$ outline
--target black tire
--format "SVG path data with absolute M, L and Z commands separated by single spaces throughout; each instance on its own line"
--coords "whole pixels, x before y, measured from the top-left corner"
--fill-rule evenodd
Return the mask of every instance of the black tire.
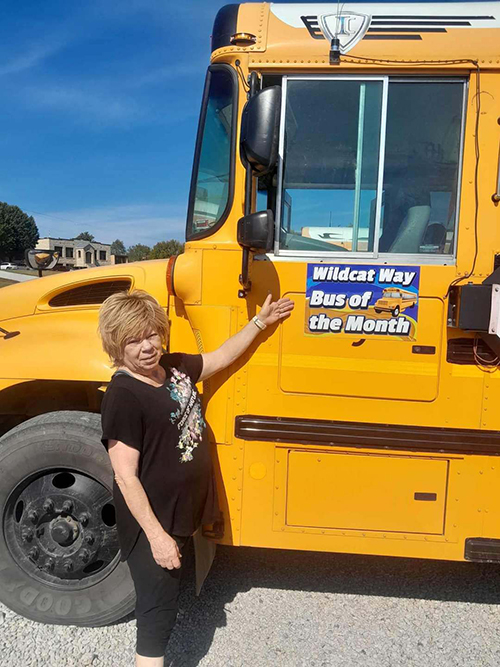
M 392 311 L 392 315 L 396 317 L 399 315 L 400 311 L 400 310 L 399 306 L 396 306 Z
M 375 308 L 375 313 L 380 314 L 382 311 L 379 309 Z
M 0 506 L 2 521 L 0 540 L 0 601 L 17 613 L 35 621 L 52 624 L 96 627 L 113 623 L 129 614 L 135 607 L 134 587 L 127 564 L 119 562 L 119 554 L 111 495 L 113 477 L 109 459 L 101 443 L 100 416 L 91 413 L 72 411 L 60 411 L 38 416 L 23 423 L 0 438 Z M 41 497 L 37 490 L 43 483 L 54 499 L 46 499 L 42 517 L 39 507 Z M 73 498 L 62 515 L 59 508 L 65 495 Z M 87 500 L 92 510 L 88 513 L 76 514 Z M 26 557 L 25 550 L 38 549 L 38 555 Z M 73 571 L 62 575 L 62 564 L 69 569 L 68 560 Z M 60 479 L 76 481 L 66 483 L 67 488 L 60 486 Z M 64 531 L 69 524 L 71 528 L 69 539 Z M 59 532 L 53 532 L 57 520 Z M 92 538 L 92 547 L 86 543 Z

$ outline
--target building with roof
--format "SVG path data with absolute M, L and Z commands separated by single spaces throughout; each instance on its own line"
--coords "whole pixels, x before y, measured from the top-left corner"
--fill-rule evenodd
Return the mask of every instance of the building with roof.
M 60 253 L 60 257 L 58 266 L 73 269 L 89 268 L 93 267 L 124 263 L 128 262 L 127 256 L 111 254 L 111 245 L 92 241 L 73 239 L 68 239 L 49 237 L 40 238 L 36 246 L 36 250 L 52 250 Z

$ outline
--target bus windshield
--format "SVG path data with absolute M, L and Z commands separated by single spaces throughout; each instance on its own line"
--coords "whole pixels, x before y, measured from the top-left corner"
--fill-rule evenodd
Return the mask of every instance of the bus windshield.
M 197 238 L 210 233 L 222 222 L 230 204 L 231 166 L 231 158 L 233 138 L 234 112 L 234 81 L 229 69 L 220 66 L 211 68 L 208 73 L 194 168 L 188 216 L 187 238 Z

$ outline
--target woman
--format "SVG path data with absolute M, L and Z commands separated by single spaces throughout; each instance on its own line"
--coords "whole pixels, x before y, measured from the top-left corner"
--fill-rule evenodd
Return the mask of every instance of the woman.
M 99 315 L 99 329 L 104 349 L 117 369 L 103 399 L 102 410 L 103 443 L 108 450 L 115 477 L 114 492 L 117 525 L 122 560 L 127 560 L 136 590 L 137 647 L 136 666 L 161 667 L 168 639 L 176 621 L 182 549 L 188 538 L 203 524 L 211 524 L 219 517 L 209 448 L 199 395 L 195 385 L 232 364 L 267 326 L 283 320 L 293 310 L 293 302 L 286 298 L 273 302 L 269 294 L 258 315 L 214 352 L 194 355 L 162 353 L 168 338 L 168 323 L 164 311 L 153 297 L 145 292 L 137 290 L 113 294 L 102 305 Z

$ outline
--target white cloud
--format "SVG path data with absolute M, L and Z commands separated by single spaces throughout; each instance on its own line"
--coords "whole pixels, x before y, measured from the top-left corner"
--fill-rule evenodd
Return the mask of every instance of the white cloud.
M 164 108 L 147 97 L 136 95 L 132 89 L 161 81 L 170 78 L 181 76 L 191 68 L 181 66 L 169 74 L 161 69 L 144 75 L 119 81 L 80 82 L 80 84 L 66 85 L 46 83 L 29 85 L 13 93 L 21 96 L 30 108 L 46 109 L 55 113 L 64 114 L 65 118 L 71 117 L 75 122 L 92 128 L 121 127 L 128 128 L 135 125 L 154 123 L 158 123 L 171 125 L 189 118 L 198 116 L 198 106 L 189 105 L 182 99 L 178 104 L 169 106 L 167 115 Z
M 0 66 L 0 76 L 4 76 L 12 74 L 16 74 L 25 70 L 28 70 L 38 65 L 47 58 L 51 56 L 61 49 L 65 43 L 62 39 L 55 42 L 51 41 L 35 47 L 20 55 L 9 60 Z
M 106 31 L 108 20 L 116 27 L 114 17 L 115 9 L 127 16 L 126 24 L 132 23 L 136 14 L 144 13 L 150 23 L 152 12 L 167 16 L 171 13 L 164 5 L 163 0 L 124 0 L 109 13 L 109 3 L 105 0 L 93 0 L 88 6 L 71 12 L 71 17 L 36 25 L 38 35 L 34 35 L 35 30 L 33 26 L 16 40 L 14 49 L 10 44 L 8 52 L 2 53 L 4 45 L 0 45 L 0 75 L 2 79 L 4 94 L 12 100 L 18 99 L 29 111 L 43 109 L 54 114 L 61 114 L 79 124 L 97 128 L 116 126 L 128 128 L 136 125 L 154 123 L 175 123 L 188 117 L 197 115 L 198 109 L 178 101 L 168 109 L 168 114 L 154 101 L 155 87 L 177 79 L 203 78 L 206 62 L 199 57 L 179 61 L 175 59 L 166 65 L 152 52 L 144 51 L 144 44 L 140 43 L 140 57 L 122 61 L 115 59 L 89 72 L 86 68 L 75 68 L 70 80 L 58 72 L 57 63 L 45 63 L 49 58 L 66 48 L 83 50 L 83 43 L 99 37 Z M 39 37 L 40 30 L 44 35 L 43 40 Z
M 128 83 L 132 87 L 138 87 L 163 83 L 170 80 L 174 80 L 178 78 L 196 76 L 198 77 L 203 76 L 207 65 L 206 60 L 200 60 L 195 63 L 191 62 L 172 64 L 168 65 L 152 70 L 133 79 Z
M 185 226 L 185 210 L 181 207 L 176 207 L 167 205 L 138 204 L 134 205 L 112 206 L 69 210 L 53 211 L 42 214 L 33 212 L 41 237 L 46 236 L 65 238 L 71 238 L 84 231 L 88 231 L 95 236 L 97 241 L 109 243 L 118 238 L 122 240 L 126 246 L 142 243 L 151 246 L 159 241 L 174 238 L 183 241 Z
M 93 125 L 101 126 L 116 125 L 128 126 L 133 123 L 139 122 L 147 116 L 146 110 L 132 98 L 127 96 L 114 94 L 97 89 L 90 89 L 44 85 L 43 87 L 33 86 L 26 88 L 24 92 L 27 98 L 31 100 L 33 105 L 41 108 L 45 108 L 72 115 L 79 121 Z

